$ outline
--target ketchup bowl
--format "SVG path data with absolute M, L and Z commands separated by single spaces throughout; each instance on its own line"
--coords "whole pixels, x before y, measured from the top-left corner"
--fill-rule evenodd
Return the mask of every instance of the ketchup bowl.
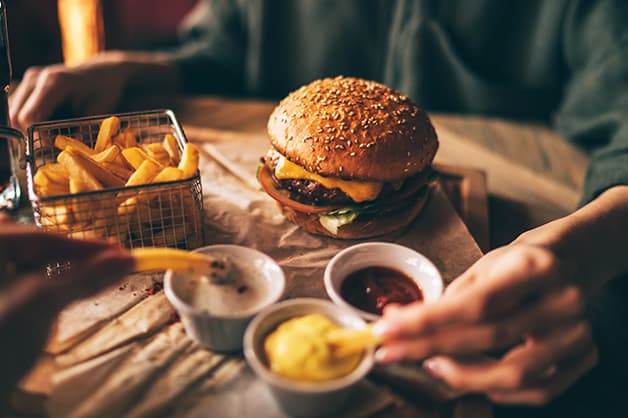
M 414 250 L 398 244 L 383 242 L 369 242 L 348 247 L 334 256 L 327 265 L 324 274 L 324 283 L 326 291 L 331 300 L 339 306 L 353 311 L 368 321 L 375 321 L 380 317 L 383 307 L 389 303 L 407 304 L 416 301 L 430 303 L 439 299 L 443 291 L 443 281 L 440 273 L 436 267 L 428 258 Z

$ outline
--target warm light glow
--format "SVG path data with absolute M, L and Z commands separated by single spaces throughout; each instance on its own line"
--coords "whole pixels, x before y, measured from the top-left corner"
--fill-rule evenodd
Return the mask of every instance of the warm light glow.
M 104 39 L 102 13 L 100 0 L 58 0 L 58 12 L 61 31 L 64 61 L 66 65 L 74 66 L 82 63 L 99 52 L 104 49 Z

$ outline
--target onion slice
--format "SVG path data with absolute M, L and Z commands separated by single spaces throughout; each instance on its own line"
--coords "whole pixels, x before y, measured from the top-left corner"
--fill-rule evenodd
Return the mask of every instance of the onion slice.
M 318 206 L 305 204 L 291 199 L 286 191 L 278 189 L 268 166 L 264 165 L 258 172 L 258 179 L 262 187 L 267 194 L 282 205 L 290 208 L 296 211 L 306 213 L 322 213 L 336 210 L 342 206 Z

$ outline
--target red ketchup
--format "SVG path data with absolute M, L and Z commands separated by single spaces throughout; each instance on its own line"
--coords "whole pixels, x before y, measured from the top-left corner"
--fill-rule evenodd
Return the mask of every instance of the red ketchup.
M 354 272 L 347 276 L 341 285 L 340 293 L 343 298 L 352 305 L 361 310 L 381 316 L 384 306 L 390 303 L 406 304 L 423 299 L 422 293 L 416 282 L 402 272 L 385 267 L 376 267 L 368 267 Z

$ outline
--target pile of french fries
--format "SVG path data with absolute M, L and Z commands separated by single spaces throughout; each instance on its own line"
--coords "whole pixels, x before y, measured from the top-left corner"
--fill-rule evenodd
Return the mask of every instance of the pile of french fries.
M 40 224 L 75 237 L 86 238 L 102 238 L 124 244 L 131 241 L 132 246 L 175 246 L 189 238 L 191 220 L 200 228 L 200 209 L 188 184 L 165 185 L 155 188 L 132 187 L 189 179 L 195 176 L 198 170 L 199 152 L 194 145 L 186 142 L 181 153 L 176 138 L 167 133 L 161 142 L 140 144 L 131 128 L 120 129 L 121 122 L 118 117 L 112 116 L 102 121 L 93 148 L 79 140 L 68 136 L 57 135 L 53 145 L 60 150 L 55 163 L 48 163 L 39 168 L 33 176 L 33 185 L 38 198 L 64 195 L 68 198 L 50 200 L 40 205 Z M 130 188 L 134 188 L 110 193 L 110 189 Z

